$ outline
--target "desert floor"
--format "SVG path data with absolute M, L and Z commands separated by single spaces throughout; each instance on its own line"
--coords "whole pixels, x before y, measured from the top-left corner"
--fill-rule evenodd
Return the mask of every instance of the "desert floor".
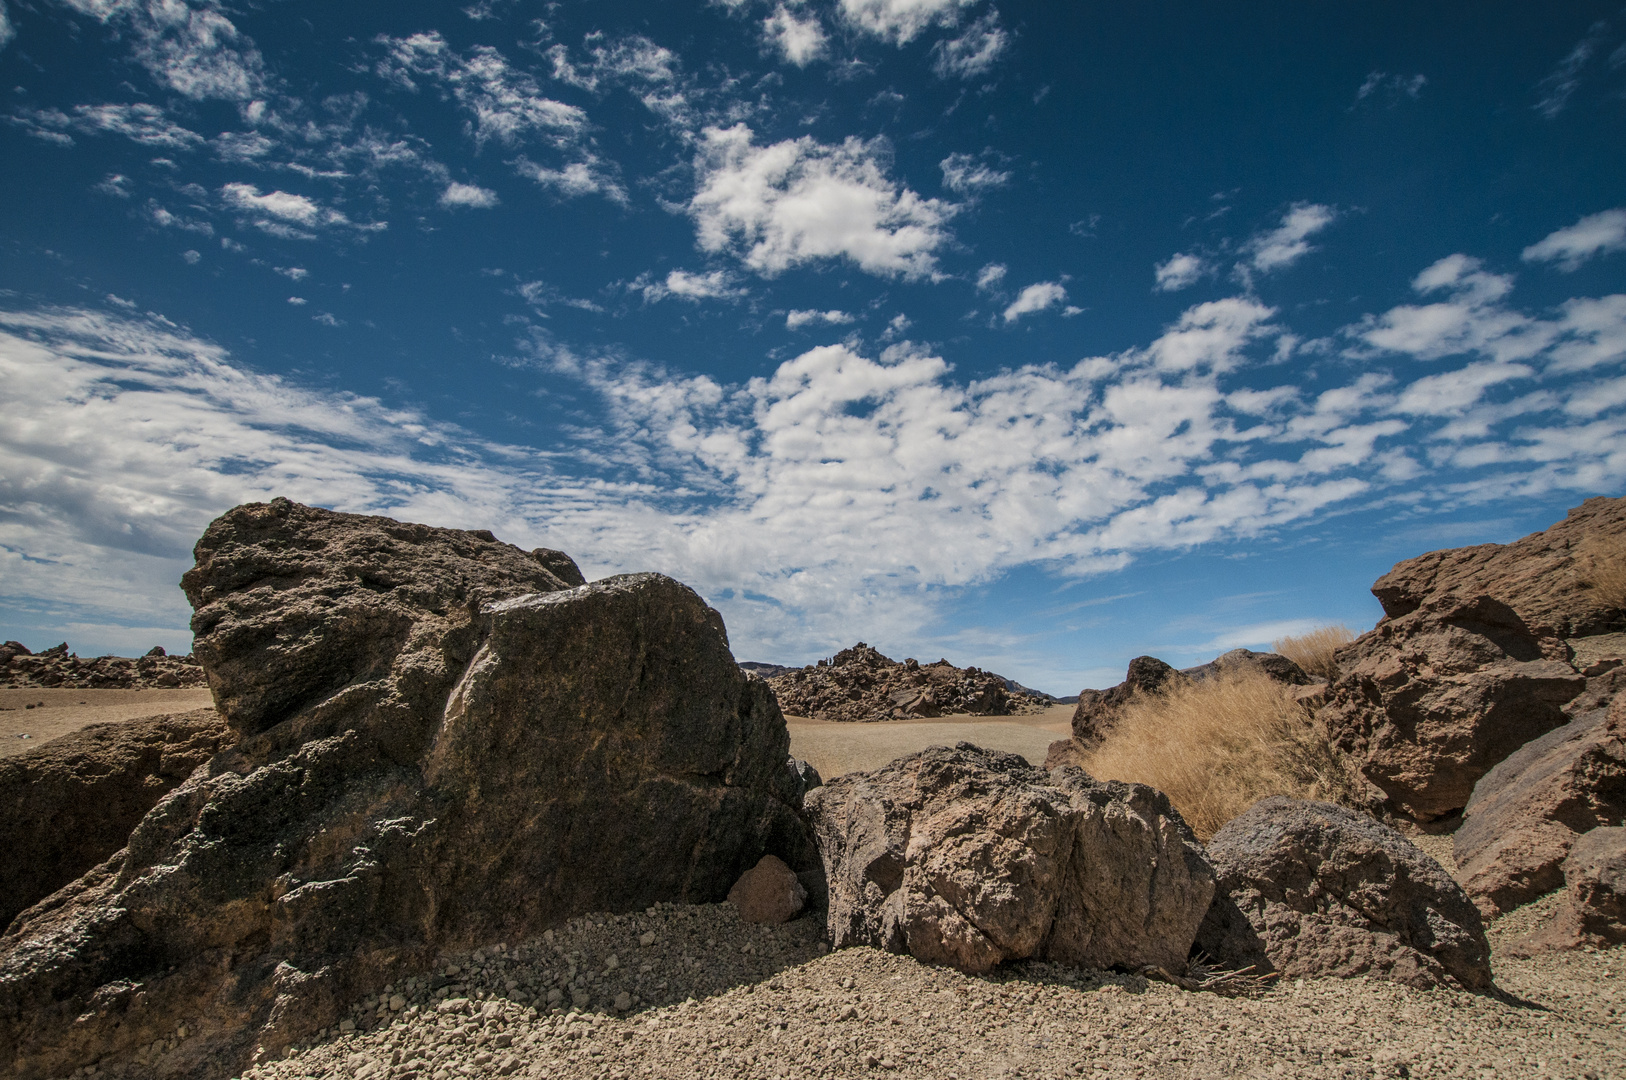
M 1347 1079 L 1377 1077 L 1626 1077 L 1626 948 L 1511 959 L 1505 946 L 1551 917 L 1556 895 L 1511 913 L 1491 926 L 1496 993 L 1412 989 L 1365 979 L 1290 982 L 1247 998 L 1186 991 L 1135 975 L 1021 962 L 979 978 L 865 948 L 828 952 L 821 923 L 807 916 L 774 928 L 744 925 L 729 905 L 660 905 L 645 912 L 585 915 L 537 940 L 450 957 L 353 1009 L 343 1027 L 249 1069 L 244 1080 L 331 1078 L 374 1080 L 733 1078 L 897 1076 L 951 1080 L 1003 1077 L 1319 1077 Z M 969 717 L 860 725 L 791 720 L 792 750 L 828 776 L 876 765 L 926 745 L 966 739 L 1042 761 L 1049 742 L 1066 734 L 1070 705 L 1042 715 L 1000 719 Z M 206 705 L 207 691 L 34 691 L 0 691 L 5 751 L 87 724 Z M 139 1059 L 103 1062 L 97 1076 L 118 1080 L 174 1075 L 188 1064 L 186 1039 L 153 1043 Z M 1419 842 L 1453 872 L 1448 837 L 1422 837 Z M 47 708 L 21 711 L 22 704 L 44 700 Z

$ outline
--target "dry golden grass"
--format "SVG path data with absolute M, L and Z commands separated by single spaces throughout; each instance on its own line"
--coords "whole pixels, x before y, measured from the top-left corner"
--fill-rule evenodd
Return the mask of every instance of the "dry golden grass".
M 1176 687 L 1164 693 L 1132 699 L 1102 743 L 1086 755 L 1085 768 L 1094 777 L 1145 783 L 1164 791 L 1204 842 L 1220 827 L 1264 796 L 1276 795 L 1346 802 L 1350 794 L 1347 778 L 1329 745 L 1324 727 L 1295 700 L 1294 690 L 1259 673 L 1244 671 Z
M 1282 637 L 1271 642 L 1273 651 L 1293 661 L 1310 675 L 1332 681 L 1337 675 L 1337 667 L 1332 656 L 1336 649 L 1355 640 L 1355 635 L 1347 626 L 1337 624 L 1320 627 L 1302 635 Z
M 1582 579 L 1592 586 L 1599 599 L 1612 609 L 1626 609 L 1626 536 L 1600 536 L 1595 534 L 1586 538 L 1578 547 L 1583 557 Z

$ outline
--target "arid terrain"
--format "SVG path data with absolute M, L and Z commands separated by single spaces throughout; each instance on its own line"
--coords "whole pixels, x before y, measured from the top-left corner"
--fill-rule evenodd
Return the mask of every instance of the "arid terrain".
M 1489 925 L 1497 990 L 1479 994 L 1453 989 L 1417 990 L 1371 979 L 1300 980 L 1241 996 L 1190 991 L 1138 975 L 1021 962 L 980 978 L 864 947 L 830 952 L 823 923 L 808 915 L 776 928 L 744 924 L 731 904 L 663 905 L 639 915 L 595 914 L 573 920 L 550 938 L 506 945 L 499 951 L 450 953 L 406 983 L 352 1004 L 351 1031 L 335 1030 L 242 1074 L 248 1078 L 451 1080 L 461 1077 L 553 1078 L 878 1076 L 955 1077 L 1535 1077 L 1574 1078 L 1626 1076 L 1626 948 L 1550 953 L 1533 959 L 1504 956 L 1507 946 L 1553 918 L 1557 895 L 1516 910 Z M 1048 743 L 1066 733 L 1073 705 L 1036 715 L 852 724 L 788 717 L 793 751 L 827 776 L 873 767 L 929 745 L 965 739 L 1042 762 Z M 0 691 L 0 704 L 46 699 L 46 709 L 0 715 L 4 724 L 63 734 L 79 726 L 207 705 L 208 691 Z M 1417 834 L 1413 842 L 1454 871 L 1450 837 Z M 549 1009 L 548 988 L 586 986 L 579 1006 L 566 994 Z M 139 1076 L 121 1069 L 74 1075 Z M 617 1009 L 621 992 L 636 1003 Z

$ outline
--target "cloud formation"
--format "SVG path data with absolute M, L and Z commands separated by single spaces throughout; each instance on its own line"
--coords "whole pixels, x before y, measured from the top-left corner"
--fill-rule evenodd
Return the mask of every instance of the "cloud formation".
M 1003 321 L 1008 324 L 1013 322 L 1025 315 L 1042 311 L 1061 303 L 1067 299 L 1066 289 L 1058 282 L 1037 282 L 1024 288 L 1017 297 L 1003 312 Z
M 992 168 L 971 154 L 957 152 L 943 159 L 940 164 L 945 187 L 959 195 L 972 195 L 981 191 L 1006 185 L 1011 177 L 1011 172 Z
M 1330 206 L 1305 202 L 1291 205 L 1275 229 L 1255 235 L 1243 247 L 1247 269 L 1266 273 L 1285 268 L 1315 250 L 1307 239 L 1331 224 L 1337 217 L 1336 211 Z
M 500 201 L 495 192 L 477 185 L 454 182 L 448 184 L 438 200 L 440 205 L 446 207 L 490 208 L 496 206 Z
M 749 268 L 768 277 L 809 262 L 843 257 L 867 272 L 885 277 L 926 278 L 936 273 L 936 253 L 950 238 L 946 225 L 956 208 L 939 200 L 925 198 L 893 181 L 886 173 L 887 144 L 850 138 L 838 145 L 823 145 L 808 136 L 764 146 L 756 145 L 752 131 L 743 123 L 727 128 L 706 128 L 695 164 L 698 188 L 686 208 L 695 223 L 699 248 L 710 253 L 732 252 Z
M 804 67 L 824 54 L 828 38 L 814 15 L 800 18 L 785 4 L 781 3 L 763 22 L 764 39 L 788 62 L 798 67 Z
M 1626 250 L 1626 208 L 1615 208 L 1583 217 L 1573 225 L 1555 231 L 1540 241 L 1524 249 L 1521 256 L 1524 261 L 1555 263 L 1563 272 L 1573 272 L 1593 256 Z
M 823 311 L 813 310 L 790 310 L 786 316 L 786 327 L 790 330 L 796 330 L 815 323 L 830 325 L 844 325 L 854 323 L 855 317 L 844 311 L 832 309 Z
M 1186 253 L 1176 253 L 1165 262 L 1154 267 L 1155 282 L 1154 291 L 1165 292 L 1178 291 L 1193 285 L 1210 270 L 1204 259 L 1197 255 Z
M 851 24 L 871 34 L 901 46 L 911 41 L 933 25 L 950 26 L 957 22 L 961 9 L 973 5 L 977 0 L 840 0 L 839 9 L 843 17 Z
M 1004 54 L 1009 44 L 1009 35 L 998 25 L 998 12 L 991 9 L 987 14 L 968 27 L 960 37 L 939 41 L 933 48 L 933 71 L 941 78 L 969 79 L 985 75 Z

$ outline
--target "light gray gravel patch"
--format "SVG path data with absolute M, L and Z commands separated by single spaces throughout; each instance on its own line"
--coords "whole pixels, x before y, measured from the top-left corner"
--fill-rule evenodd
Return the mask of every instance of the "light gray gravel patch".
M 778 928 L 747 927 L 727 904 L 653 909 L 651 914 L 581 918 L 544 940 L 447 958 L 434 975 L 407 981 L 398 993 L 358 1003 L 354 1032 L 337 1033 L 245 1072 L 244 1079 L 459 1080 L 464 1077 L 569 1078 L 705 1077 L 730 1078 L 897 1076 L 932 1078 L 1052 1077 L 1610 1077 L 1626 1075 L 1626 949 L 1496 962 L 1500 995 L 1417 990 L 1364 979 L 1296 982 L 1247 999 L 1189 992 L 1135 976 L 1022 963 L 981 979 L 865 948 L 821 954 L 820 925 L 806 918 Z M 1532 904 L 1508 931 L 1523 934 L 1544 915 Z M 580 1007 L 565 993 L 579 988 L 588 998 Z M 1492 942 L 1509 939 L 1497 925 Z

